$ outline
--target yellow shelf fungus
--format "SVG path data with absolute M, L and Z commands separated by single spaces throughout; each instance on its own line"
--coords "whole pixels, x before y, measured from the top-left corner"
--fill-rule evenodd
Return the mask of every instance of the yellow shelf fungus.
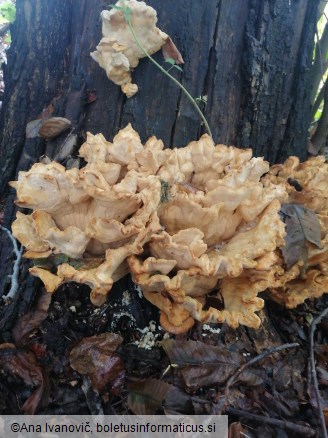
M 36 164 L 27 172 L 20 172 L 18 180 L 10 184 L 17 189 L 17 205 L 34 210 L 29 216 L 18 212 L 12 227 L 13 234 L 27 250 L 24 256 L 35 260 L 35 265 L 29 272 L 41 279 L 50 293 L 61 284 L 70 280 L 91 286 L 91 299 L 94 304 L 102 305 L 115 282 L 129 272 L 148 300 L 159 308 L 163 327 L 173 333 L 183 333 L 197 321 L 204 323 L 227 322 L 232 328 L 242 324 L 255 328 L 259 327 L 260 319 L 256 313 L 265 303 L 257 294 L 268 289 L 271 298 L 292 308 L 309 297 L 318 297 L 327 290 L 328 224 L 326 194 L 324 188 L 328 167 L 320 157 L 302 164 L 293 156 L 283 165 L 270 166 L 261 158 L 252 158 L 251 150 L 241 150 L 231 146 L 215 145 L 207 134 L 180 149 L 165 149 L 162 142 L 153 136 L 143 146 L 138 135 L 129 124 L 109 142 L 100 134 L 89 134 L 79 153 L 87 163 L 84 168 L 67 170 L 58 163 Z M 285 241 L 285 225 L 279 213 L 282 203 L 300 203 L 317 212 L 321 227 L 321 247 L 308 243 L 308 264 L 299 261 L 287 270 L 281 251 Z M 223 300 L 223 309 L 209 307 L 205 302 L 209 292 Z M 42 262 L 62 254 L 67 257 L 49 270 Z

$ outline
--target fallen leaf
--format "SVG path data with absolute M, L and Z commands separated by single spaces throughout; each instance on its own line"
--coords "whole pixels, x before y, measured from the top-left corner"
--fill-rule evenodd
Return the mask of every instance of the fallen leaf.
M 252 370 L 252 368 L 248 368 L 241 372 L 241 373 L 237 378 L 235 383 L 238 383 L 247 386 L 258 386 L 263 384 L 263 379 L 261 376 L 257 375 L 255 371 Z
M 188 394 L 183 391 L 179 388 L 175 386 L 171 385 L 167 392 L 165 399 L 165 405 L 164 409 L 166 414 L 174 415 L 177 414 L 194 414 L 194 410 L 192 402 L 192 397 Z
M 57 254 L 55 255 L 51 255 L 47 257 L 43 258 L 39 258 L 33 259 L 34 266 L 40 267 L 48 270 L 52 272 L 56 272 L 58 266 L 63 263 L 67 263 L 74 267 L 75 269 L 80 270 L 84 269 L 85 270 L 96 268 L 105 260 L 102 258 L 91 258 L 75 259 L 71 259 L 65 254 Z
M 295 393 L 297 398 L 300 402 L 304 400 L 304 378 L 303 374 L 306 367 L 306 357 L 304 357 L 304 352 L 300 351 L 290 351 L 280 358 L 273 369 L 273 378 L 275 382 L 275 387 L 278 392 L 282 393 L 290 389 L 292 389 L 295 399 Z
M 164 59 L 173 59 L 176 64 L 184 64 L 184 61 L 181 54 L 174 43 L 170 37 L 168 37 L 165 43 L 162 47 L 162 51 Z
M 211 410 L 211 401 L 195 396 L 190 395 L 185 392 L 181 389 L 171 384 L 166 395 L 164 406 L 164 411 L 166 415 L 178 415 L 182 414 L 193 415 L 201 415 L 208 414 Z
M 227 347 L 221 346 L 214 346 L 208 345 L 202 342 L 188 340 L 188 341 L 169 339 L 161 341 L 161 345 L 170 359 L 171 363 L 181 366 L 214 364 L 221 363 L 226 363 L 227 354 L 228 350 Z M 228 355 L 232 365 L 239 366 L 240 364 L 239 357 L 241 356 L 237 353 L 229 351 Z M 233 363 L 234 358 L 238 362 Z
M 35 342 L 31 344 L 31 349 L 34 353 L 35 355 L 38 359 L 44 357 L 46 354 L 46 346 L 38 343 L 36 342 Z
M 22 378 L 28 386 L 36 386 L 35 390 L 25 402 L 21 409 L 26 415 L 34 415 L 42 397 L 44 388 L 44 380 L 41 366 L 38 364 L 35 355 L 31 352 L 16 349 L 15 345 L 7 343 L 0 345 L 0 364 L 9 372 Z
M 228 436 L 228 438 L 244 438 L 248 436 L 245 428 L 240 422 L 234 422 L 229 425 Z
M 101 393 L 108 389 L 107 386 L 110 385 L 116 396 L 122 386 L 124 378 L 124 366 L 122 361 L 116 353 L 116 350 L 123 340 L 118 334 L 110 333 L 102 333 L 102 334 L 82 339 L 70 352 L 70 361 L 71 367 L 80 373 L 89 377 L 91 381 L 93 389 Z
M 148 380 L 143 380 L 129 383 L 127 387 L 129 393 L 128 396 L 128 405 L 131 410 L 137 415 L 151 415 L 155 414 L 157 410 L 161 407 L 165 399 L 170 386 L 169 384 L 160 380 L 154 379 L 146 379 Z
M 288 269 L 299 261 L 303 261 L 305 267 L 307 263 L 308 253 L 308 249 L 306 243 L 310 242 L 319 247 L 321 246 L 321 230 L 319 221 L 315 212 L 301 205 L 295 204 L 284 204 L 281 208 L 282 217 L 286 225 L 286 232 L 285 245 L 282 249 L 283 257 Z
M 44 291 L 37 302 L 35 310 L 31 311 L 27 313 L 22 317 L 20 319 L 13 329 L 13 336 L 16 344 L 22 344 L 27 335 L 31 333 L 34 330 L 38 329 L 42 321 L 47 318 L 49 306 L 51 302 L 51 296 L 48 292 Z
M 39 404 L 40 404 L 43 392 L 43 384 L 42 382 L 31 395 L 25 402 L 21 408 L 22 411 L 27 415 L 34 415 Z
M 232 351 L 226 346 L 213 346 L 205 344 L 201 342 L 193 341 L 177 341 L 173 339 L 168 339 L 161 342 L 161 345 L 170 359 L 171 363 L 179 366 L 179 370 L 185 383 L 188 387 L 205 386 L 215 383 L 224 383 L 231 374 L 240 366 L 243 360 L 243 356 L 239 353 Z M 243 377 L 240 375 L 239 380 Z

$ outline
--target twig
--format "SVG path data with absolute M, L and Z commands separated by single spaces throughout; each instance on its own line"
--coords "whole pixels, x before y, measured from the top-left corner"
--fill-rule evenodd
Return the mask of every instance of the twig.
M 324 317 L 328 314 L 328 307 L 322 312 L 320 313 L 318 317 L 313 320 L 311 325 L 310 332 L 310 366 L 314 389 L 318 408 L 319 412 L 320 422 L 324 438 L 327 438 L 327 431 L 323 412 L 320 397 L 320 392 L 319 392 L 317 376 L 315 364 L 314 351 L 314 335 L 316 328 L 317 324 L 319 324 Z
M 239 367 L 237 371 L 229 378 L 226 384 L 224 392 L 221 400 L 220 401 L 220 405 L 223 407 L 231 386 L 236 382 L 240 374 L 248 367 L 258 362 L 267 356 L 279 351 L 290 348 L 294 348 L 300 345 L 297 343 L 289 343 L 270 348 L 265 351 L 259 355 L 253 358 Z M 220 396 L 218 396 L 217 399 L 218 400 Z
M 228 408 L 227 413 L 232 415 L 241 416 L 256 421 L 260 423 L 264 423 L 284 429 L 294 432 L 297 435 L 304 435 L 308 437 L 315 436 L 316 434 L 315 430 L 309 427 L 302 426 L 288 421 L 280 420 L 258 415 L 249 413 L 244 411 L 232 408 Z
M 18 247 L 17 242 L 10 231 L 10 230 L 0 225 L 0 230 L 4 231 L 9 237 L 13 245 L 14 251 L 16 258 L 15 262 L 14 263 L 12 274 L 10 275 L 11 281 L 11 286 L 9 291 L 8 294 L 4 295 L 2 298 L 6 300 L 14 298 L 17 292 L 19 287 L 18 280 L 20 263 L 23 250 L 23 246 L 19 250 Z

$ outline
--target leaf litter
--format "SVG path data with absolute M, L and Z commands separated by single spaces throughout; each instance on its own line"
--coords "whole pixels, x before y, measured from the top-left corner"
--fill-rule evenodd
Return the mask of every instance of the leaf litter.
M 210 414 L 220 412 L 228 380 L 237 375 L 227 394 L 222 413 L 229 413 L 230 435 L 262 436 L 264 432 L 270 437 L 279 432 L 294 433 L 321 434 L 318 419 L 318 408 L 311 384 L 308 384 L 308 353 L 309 315 L 316 315 L 328 305 L 328 297 L 323 297 L 315 302 L 308 302 L 293 310 L 281 309 L 276 303 L 268 303 L 261 315 L 263 323 L 260 331 L 241 327 L 235 330 L 224 325 L 206 326 L 197 325 L 186 334 L 165 339 L 165 333 L 158 324 L 158 310 L 144 299 L 129 277 L 119 281 L 111 293 L 109 301 L 98 309 L 90 304 L 88 287 L 74 284 L 65 285 L 53 296 L 42 292 L 25 313 L 20 314 L 9 330 L 1 334 L 0 357 L 0 388 L 3 395 L 0 405 L 1 413 L 72 414 L 102 413 L 121 414 L 129 413 L 142 414 Z M 327 418 L 328 384 L 327 322 L 324 318 L 318 326 L 314 351 L 317 362 L 317 368 L 323 413 Z M 249 361 L 286 342 L 297 342 L 300 346 L 293 350 L 276 352 L 262 358 L 259 362 L 247 365 Z M 146 345 L 151 337 L 150 348 Z

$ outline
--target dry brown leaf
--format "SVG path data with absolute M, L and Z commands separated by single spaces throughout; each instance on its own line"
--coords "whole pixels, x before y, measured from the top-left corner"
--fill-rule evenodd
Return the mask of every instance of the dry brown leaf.
M 175 386 L 171 385 L 166 395 L 165 400 L 165 405 L 164 409 L 166 414 L 172 414 L 170 415 L 179 414 L 194 414 L 194 408 L 192 402 L 192 397 L 188 394 L 183 391 L 179 388 Z
M 185 392 L 176 386 L 170 385 L 165 400 L 164 411 L 166 415 L 178 415 L 182 414 L 193 415 L 199 415 L 208 414 L 211 410 L 211 401 L 195 396 L 190 395 Z
M 235 381 L 240 384 L 248 386 L 258 386 L 263 384 L 263 379 L 252 370 L 252 368 L 248 368 L 250 369 L 246 369 L 237 377 L 239 378 Z
M 320 248 L 321 240 L 321 230 L 318 218 L 314 211 L 297 204 L 285 204 L 281 207 L 281 211 L 286 227 L 286 231 L 285 246 L 282 250 L 283 256 L 288 269 L 290 269 L 293 265 L 299 261 L 303 261 L 305 266 L 307 262 L 308 251 L 306 243 L 311 242 Z
M 232 351 L 226 346 L 213 346 L 205 344 L 201 342 L 190 341 L 177 341 L 173 339 L 163 340 L 161 344 L 169 358 L 171 363 L 179 366 L 179 370 L 184 381 L 188 387 L 204 386 L 208 386 L 215 383 L 224 383 L 235 371 L 243 363 L 243 357 L 241 353 Z M 262 378 L 257 375 L 250 369 L 246 369 L 238 376 L 238 383 L 250 386 L 255 386 L 263 383 Z
M 128 404 L 130 409 L 137 415 L 151 415 L 155 414 L 157 410 L 161 407 L 165 399 L 170 386 L 168 383 L 155 379 L 149 379 L 145 380 L 128 383 Z
M 93 389 L 101 393 L 108 389 L 109 384 L 112 391 L 117 395 L 121 389 L 124 377 L 124 366 L 122 361 L 116 353 L 116 350 L 123 340 L 120 335 L 112 333 L 104 333 L 102 334 L 82 339 L 71 351 L 70 356 L 70 361 L 71 367 L 80 373 L 89 377 L 91 381 Z
M 202 342 L 187 340 L 189 341 L 182 341 L 171 339 L 167 339 L 161 342 L 161 345 L 168 356 L 172 364 L 175 364 L 181 367 L 196 365 L 231 365 L 236 367 L 241 365 L 242 358 L 241 354 L 231 351 L 225 346 L 216 346 L 208 345 Z
M 163 340 L 161 344 L 169 358 L 172 364 L 178 365 L 186 385 L 190 387 L 195 386 L 205 386 L 214 383 L 222 383 L 233 373 L 235 369 L 241 365 L 242 361 L 242 355 L 238 353 L 231 351 L 225 346 L 213 346 L 205 344 L 201 342 L 191 341 L 177 341 L 173 339 Z
M 228 438 L 243 438 L 248 436 L 246 432 L 248 432 L 247 431 L 243 425 L 239 422 L 235 422 L 230 424 L 228 432 Z
M 166 41 L 162 47 L 162 51 L 164 59 L 168 59 L 170 58 L 174 60 L 176 64 L 184 64 L 184 61 L 181 54 L 174 43 L 170 37 L 168 37 Z
M 19 350 L 12 344 L 7 343 L 0 345 L 0 365 L 9 372 L 22 378 L 28 386 L 36 386 L 35 390 L 25 402 L 21 409 L 25 414 L 30 415 L 34 414 L 41 400 L 44 388 L 44 381 L 42 369 L 38 363 L 34 354 L 30 352 Z
M 44 291 L 37 302 L 35 310 L 29 312 L 22 317 L 20 319 L 14 328 L 12 333 L 16 344 L 23 343 L 25 337 L 29 334 L 34 330 L 38 329 L 42 321 L 47 318 L 49 306 L 51 301 L 51 294 Z

